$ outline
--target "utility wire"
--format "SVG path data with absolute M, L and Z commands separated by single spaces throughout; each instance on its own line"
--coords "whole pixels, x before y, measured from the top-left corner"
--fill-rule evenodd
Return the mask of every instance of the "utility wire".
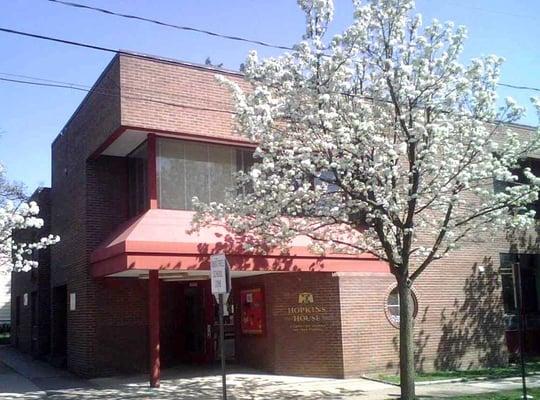
M 106 9 L 68 1 L 60 0 L 47 0 L 47 1 L 58 4 L 102 13 L 104 14 L 141 21 L 180 30 L 194 32 L 204 34 L 215 37 L 236 41 L 254 44 L 266 47 L 287 50 L 293 50 L 292 47 L 274 44 L 258 40 L 223 34 L 203 29 L 193 27 L 178 25 L 158 20 L 136 15 L 116 12 Z
M 92 86 L 81 84 L 68 82 L 48 79 L 31 76 L 11 73 L 1 72 L 0 71 L 0 75 L 17 78 L 30 79 L 35 81 L 39 81 L 60 84 L 67 85 L 71 85 L 83 88 L 88 88 L 89 90 Z
M 115 53 L 120 51 L 110 48 L 99 46 L 78 42 L 68 40 L 64 39 L 58 38 L 26 32 L 0 27 L 0 31 L 13 34 L 21 35 L 38 39 L 46 40 L 76 46 L 83 47 L 96 50 Z
M 201 65 L 164 58 L 117 49 L 80 42 L 73 41 L 60 38 L 43 35 L 2 27 L 0 27 L 0 32 L 2 32 L 48 41 L 79 47 L 111 53 L 128 55 L 132 57 L 146 60 L 157 61 L 172 65 L 192 65 L 198 67 L 203 67 Z M 230 74 L 238 75 L 242 75 L 241 72 L 218 68 L 211 66 L 204 66 L 204 68 L 211 69 Z
M 47 79 L 33 76 L 9 73 L 4 72 L 0 72 L 0 75 L 12 78 L 20 78 L 27 80 L 45 82 L 57 84 L 61 87 L 67 86 L 76 89 L 85 89 L 89 92 L 92 88 L 92 86 L 83 84 L 70 82 Z M 137 87 L 125 84 L 123 84 L 121 89 L 126 89 L 126 91 L 141 92 L 161 95 L 165 97 L 180 97 L 192 102 L 195 101 L 206 101 L 207 99 L 187 95 L 177 92 L 166 92 L 147 88 Z M 212 99 L 212 103 L 225 107 L 230 107 L 231 103 L 229 102 Z M 15 81 L 18 79 L 13 79 L 11 80 Z
M 80 87 L 78 87 L 74 84 L 62 84 L 56 83 L 36 82 L 20 79 L 4 78 L 0 76 L 0 81 L 37 86 L 68 89 L 72 89 L 88 93 L 91 92 L 110 97 L 114 97 L 149 102 L 164 105 L 187 109 L 192 109 L 200 111 L 204 111 L 221 113 L 232 114 L 237 114 L 236 112 L 228 110 L 206 107 L 201 107 L 165 101 L 146 97 L 118 94 L 111 91 L 102 90 L 95 88 L 91 89 L 87 89 Z
M 509 84 L 503 83 L 498 83 L 498 85 L 502 87 L 506 87 L 519 90 L 527 90 L 531 91 L 540 92 L 540 88 L 538 88 L 527 86 L 522 86 Z
M 184 62 L 142 54 L 121 50 L 79 42 L 53 37 L 26 32 L 2 27 L 0 27 L 0 32 L 3 32 L 18 35 L 44 40 L 96 50 L 117 54 L 123 54 L 142 59 L 157 61 L 174 65 L 188 65 L 191 63 Z M 521 86 L 504 83 L 497 83 L 498 86 L 506 87 L 518 90 L 524 90 L 540 92 L 540 88 L 529 86 Z M 230 71 L 214 68 L 217 70 L 228 73 L 237 74 L 242 74 L 236 71 Z M 46 0 L 49 1 L 54 1 L 52 0 Z M 56 1 L 61 1 L 59 0 L 53 0 Z

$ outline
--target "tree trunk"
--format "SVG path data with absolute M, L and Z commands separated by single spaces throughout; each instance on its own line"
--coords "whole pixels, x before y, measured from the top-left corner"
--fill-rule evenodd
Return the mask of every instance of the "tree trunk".
M 398 277 L 398 289 L 400 301 L 400 374 L 401 400 L 415 400 L 415 376 L 414 353 L 413 328 L 413 322 L 414 304 L 411 293 L 412 291 L 407 282 L 407 278 L 403 277 Z

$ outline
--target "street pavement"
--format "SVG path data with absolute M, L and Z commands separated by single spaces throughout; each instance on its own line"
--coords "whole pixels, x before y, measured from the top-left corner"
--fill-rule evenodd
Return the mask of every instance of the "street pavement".
M 77 377 L 64 370 L 55 368 L 45 363 L 34 360 L 5 345 L 0 350 L 0 400 L 9 399 L 52 399 L 59 400 L 78 399 L 83 400 L 126 399 L 180 399 L 184 400 L 207 399 L 221 399 L 221 377 L 218 369 L 187 366 L 163 370 L 161 387 L 157 389 L 148 388 L 147 375 L 142 375 L 85 380 Z M 365 379 L 331 379 L 283 376 L 265 374 L 252 370 L 231 366 L 227 378 L 227 387 L 230 400 L 290 400 L 295 399 L 378 400 L 399 398 L 399 387 Z M 421 398 L 430 399 L 445 398 L 521 388 L 521 381 L 518 377 L 509 379 L 431 384 L 418 386 L 417 393 Z M 540 375 L 527 378 L 530 387 L 540 387 Z

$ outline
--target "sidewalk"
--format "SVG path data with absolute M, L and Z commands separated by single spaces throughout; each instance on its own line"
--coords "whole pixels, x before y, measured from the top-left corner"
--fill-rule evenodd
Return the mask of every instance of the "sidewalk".
M 184 400 L 207 399 L 221 399 L 221 377 L 218 368 L 186 366 L 164 370 L 160 389 L 149 389 L 146 374 L 127 377 L 115 377 L 86 380 L 77 377 L 64 370 L 58 369 L 24 355 L 9 347 L 0 346 L 0 399 L 38 399 L 43 398 L 59 400 L 78 399 L 82 400 L 129 399 L 180 399 Z M 331 379 L 270 375 L 239 367 L 229 366 L 227 378 L 227 387 L 230 400 L 285 400 L 300 399 L 321 400 L 325 399 L 348 400 L 378 400 L 399 398 L 399 387 L 363 379 Z M 521 387 L 521 378 L 505 378 L 507 379 L 434 384 L 417 386 L 417 393 L 420 398 L 433 399 L 517 389 Z M 528 387 L 540 387 L 540 375 L 528 377 Z
M 44 391 L 42 391 L 29 380 L 8 367 L 4 365 L 0 361 L 0 399 L 15 399 L 19 398 L 30 399 L 38 399 L 42 398 L 46 395 Z
M 51 391 L 70 389 L 88 389 L 92 387 L 89 381 L 80 378 L 62 369 L 56 368 L 44 362 L 32 358 L 31 356 L 21 353 L 7 345 L 2 345 L 0 348 L 0 399 L 5 398 L 22 398 L 26 399 L 43 398 Z
M 429 398 L 450 398 L 458 396 L 462 396 L 493 392 L 521 389 L 522 385 L 521 377 L 514 377 L 495 380 L 485 380 L 464 382 L 444 383 L 417 386 L 417 394 L 421 396 L 425 396 Z M 540 375 L 535 375 L 527 377 L 527 387 L 531 388 L 540 387 Z

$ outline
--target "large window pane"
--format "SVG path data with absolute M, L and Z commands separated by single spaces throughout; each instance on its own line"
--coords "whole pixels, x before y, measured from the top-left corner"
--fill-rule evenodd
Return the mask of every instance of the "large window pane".
M 186 201 L 187 209 L 193 209 L 192 200 L 192 196 L 197 196 L 199 200 L 205 203 L 209 203 L 209 156 L 208 145 L 191 142 L 185 142 L 185 157 Z
M 221 145 L 160 138 L 158 142 L 158 184 L 159 204 L 160 208 L 193 210 L 192 197 L 197 196 L 201 202 L 223 202 L 226 194 L 234 185 L 233 174 L 240 169 L 246 169 L 252 162 L 251 151 Z
M 177 209 L 186 209 L 185 192 L 185 177 L 184 142 L 170 139 L 158 139 L 158 178 L 159 204 L 160 208 Z
M 227 191 L 230 191 L 233 185 L 233 175 L 236 171 L 236 165 L 235 148 L 215 145 L 209 145 L 209 201 L 221 203 L 225 200 L 225 195 Z

